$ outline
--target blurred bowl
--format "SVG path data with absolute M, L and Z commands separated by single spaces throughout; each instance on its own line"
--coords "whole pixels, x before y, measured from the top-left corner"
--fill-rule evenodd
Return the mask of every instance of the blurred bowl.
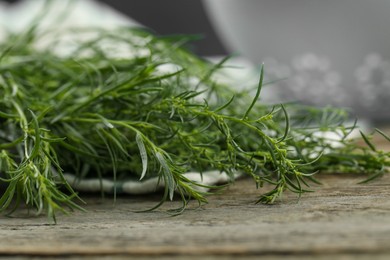
M 220 37 L 230 51 L 243 55 L 255 64 L 264 63 L 267 80 L 285 79 L 273 83 L 272 91 L 275 98 L 284 101 L 299 101 L 309 104 L 323 106 L 327 105 L 351 107 L 357 115 L 378 122 L 389 122 L 390 116 L 390 1 L 386 0 L 264 0 L 202 0 L 211 21 Z

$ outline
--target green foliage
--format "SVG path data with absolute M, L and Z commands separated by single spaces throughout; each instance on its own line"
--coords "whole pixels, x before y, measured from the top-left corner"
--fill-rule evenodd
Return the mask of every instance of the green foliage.
M 227 172 L 233 181 L 236 173 L 240 172 L 252 177 L 258 188 L 269 182 L 274 185 L 273 191 L 260 195 L 259 202 L 272 204 L 286 190 L 301 194 L 309 190 L 309 181 L 314 181 L 313 174 L 318 171 L 367 173 L 374 177 L 384 173 L 390 164 L 389 153 L 378 151 L 370 141 L 370 137 L 362 134 L 369 147 L 359 147 L 346 137 L 356 126 L 345 126 L 348 116 L 345 110 L 329 108 L 320 109 L 289 104 L 272 106 L 262 103 L 260 98 L 264 72 L 262 68 L 256 94 L 235 91 L 234 87 L 218 83 L 214 76 L 225 63 L 213 65 L 185 50 L 186 38 L 157 37 L 146 30 L 122 28 L 112 31 L 94 29 L 69 32 L 76 38 L 85 34 L 95 35 L 88 40 L 75 45 L 65 56 L 57 53 L 61 41 L 54 41 L 43 50 L 33 47 L 42 35 L 33 30 L 19 36 L 11 35 L 0 47 L 0 181 L 7 186 L 0 200 L 0 210 L 15 209 L 22 203 L 36 209 L 38 214 L 45 210 L 53 219 L 57 210 L 67 212 L 66 208 L 81 209 L 75 201 L 78 197 L 63 176 L 64 171 L 75 173 L 79 179 L 94 177 L 120 180 L 134 177 L 142 180 L 157 176 L 165 185 L 165 191 L 160 205 L 178 194 L 183 201 L 183 210 L 190 199 L 195 199 L 201 204 L 206 202 L 206 194 L 195 188 L 200 185 L 186 178 L 183 173 L 190 171 L 204 172 L 211 169 Z M 333 140 L 323 133 L 332 133 L 339 136 Z M 385 134 L 378 130 L 379 134 L 389 141 Z

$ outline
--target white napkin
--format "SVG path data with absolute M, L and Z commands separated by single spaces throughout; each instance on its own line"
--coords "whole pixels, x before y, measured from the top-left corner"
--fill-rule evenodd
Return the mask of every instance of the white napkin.
M 52 0 L 47 11 L 40 21 L 40 28 L 45 29 L 53 29 L 62 30 L 75 27 L 100 27 L 109 29 L 118 26 L 129 26 L 140 25 L 139 23 L 103 4 L 93 0 Z M 0 1 L 0 35 L 4 36 L 5 31 L 19 32 L 25 30 L 30 25 L 34 18 L 41 13 L 48 1 L 42 0 L 25 0 L 16 4 L 8 4 Z M 64 17 L 64 10 L 66 10 L 66 14 Z

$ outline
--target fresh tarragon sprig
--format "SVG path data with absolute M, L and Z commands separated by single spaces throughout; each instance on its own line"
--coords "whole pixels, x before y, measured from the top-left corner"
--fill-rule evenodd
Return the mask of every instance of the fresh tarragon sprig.
M 38 214 L 44 210 L 53 219 L 58 210 L 66 212 L 70 209 L 81 209 L 76 200 L 82 201 L 64 178 L 64 172 L 74 173 L 79 179 L 96 178 L 107 178 L 117 181 L 133 178 L 141 181 L 157 176 L 165 187 L 162 200 L 156 207 L 178 194 L 183 201 L 182 211 L 192 198 L 201 204 L 207 201 L 202 185 L 185 177 L 184 172 L 196 171 L 202 174 L 211 169 L 227 173 L 233 182 L 238 173 L 251 176 L 258 188 L 267 182 L 275 186 L 272 190 L 260 196 L 259 203 L 274 203 L 286 189 L 301 194 L 309 189 L 309 181 L 315 181 L 313 174 L 320 171 L 367 173 L 374 177 L 384 173 L 390 164 L 389 153 L 377 150 L 367 135 L 361 134 L 368 146 L 361 147 L 347 137 L 356 126 L 345 126 L 349 115 L 342 109 L 306 107 L 292 104 L 268 105 L 261 101 L 264 73 L 263 67 L 255 93 L 234 90 L 234 86 L 218 83 L 214 76 L 223 67 L 224 63 L 213 64 L 193 54 L 185 48 L 187 37 L 158 37 L 147 31 L 139 29 L 120 28 L 112 31 L 97 29 L 70 31 L 75 40 L 85 34 L 94 36 L 80 42 L 74 42 L 67 54 L 57 52 L 64 43 L 55 40 L 44 49 L 35 46 L 43 35 L 32 29 L 24 35 L 12 35 L 1 44 L 0 63 L 0 180 L 4 189 L 0 202 L 0 211 L 13 210 L 23 204 L 36 209 Z M 383 139 L 390 140 L 386 134 L 378 130 Z M 328 138 L 329 132 L 338 137 Z

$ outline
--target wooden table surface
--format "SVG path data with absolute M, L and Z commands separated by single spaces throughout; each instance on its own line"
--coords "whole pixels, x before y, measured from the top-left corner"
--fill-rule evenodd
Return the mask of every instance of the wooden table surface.
M 152 212 L 136 213 L 135 211 L 152 207 L 159 201 L 161 195 L 119 197 L 114 205 L 111 197 L 102 198 L 90 195 L 83 198 L 87 201 L 86 212 L 75 211 L 70 215 L 58 215 L 58 225 L 52 225 L 46 216 L 30 216 L 21 208 L 11 217 L 0 216 L 0 257 L 11 257 L 15 259 L 47 258 L 66 259 L 93 259 L 97 258 L 118 259 L 138 258 L 143 259 L 181 259 L 257 259 L 261 257 L 268 259 L 356 259 L 390 259 L 390 173 L 367 184 L 356 184 L 367 176 L 350 175 L 324 174 L 316 177 L 324 184 L 312 186 L 314 193 L 306 193 L 299 200 L 295 194 L 286 192 L 281 201 L 273 205 L 263 205 L 254 203 L 262 190 L 257 190 L 251 179 L 241 179 L 226 189 L 221 194 L 209 196 L 209 203 L 199 208 L 194 200 L 182 215 L 170 216 L 165 210 L 181 206 L 180 201 L 167 202 L 161 209 Z
M 75 212 L 69 216 L 59 215 L 57 225 L 50 225 L 47 217 L 28 217 L 22 209 L 11 218 L 0 216 L 0 256 L 12 256 L 22 260 L 33 256 L 42 257 L 53 257 L 71 259 L 103 257 L 114 259 L 132 257 L 146 258 L 158 256 L 168 259 L 179 258 L 190 259 L 200 257 L 204 259 L 255 258 L 262 256 L 271 259 L 285 258 L 298 259 L 310 258 L 314 256 L 318 259 L 338 258 L 347 259 L 364 259 L 369 258 L 382 259 L 390 259 L 390 174 L 367 184 L 356 184 L 364 177 L 351 175 L 321 175 L 322 186 L 313 186 L 316 192 L 305 194 L 299 201 L 295 194 L 286 193 L 282 201 L 274 205 L 255 205 L 254 202 L 259 193 L 250 179 L 239 180 L 221 194 L 209 196 L 209 204 L 196 209 L 196 202 L 191 203 L 188 210 L 181 215 L 173 217 L 168 215 L 164 209 L 179 206 L 180 202 L 176 201 L 165 204 L 164 208 L 155 212 L 137 213 L 133 211 L 150 207 L 158 201 L 158 196 L 139 196 L 120 197 L 114 206 L 111 198 L 87 197 L 87 213 Z

